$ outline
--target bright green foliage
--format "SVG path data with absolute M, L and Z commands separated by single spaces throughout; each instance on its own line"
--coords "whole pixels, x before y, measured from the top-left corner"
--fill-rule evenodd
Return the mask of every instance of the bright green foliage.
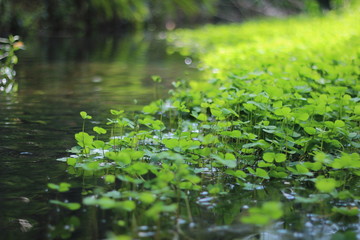
M 94 127 L 93 129 L 96 133 L 101 134 L 106 134 L 107 131 L 103 128 L 99 127 Z
M 284 162 L 286 159 L 286 155 L 281 153 L 266 152 L 265 154 L 264 152 L 263 159 L 268 162 L 273 162 L 275 160 L 277 162 Z
M 82 119 L 86 120 L 84 119 L 92 119 L 92 116 L 88 115 L 85 111 L 81 111 L 83 112 L 80 112 L 80 117 L 81 115 Z
M 85 148 L 86 147 L 90 147 L 91 149 L 93 142 L 93 140 L 94 136 L 90 136 L 89 134 L 84 132 L 80 132 L 80 133 L 75 134 L 75 138 L 77 141 L 79 145 L 80 146 Z
M 77 158 L 67 158 L 67 164 L 71 166 L 75 166 L 77 160 L 75 159 Z
M 69 172 L 81 176 L 103 177 L 105 181 L 101 181 L 103 190 L 89 193 L 84 200 L 84 204 L 127 213 L 141 214 L 150 222 L 158 222 L 163 218 L 168 219 L 175 215 L 192 222 L 190 202 L 194 203 L 204 193 L 221 202 L 221 197 L 230 193 L 240 195 L 247 191 L 254 191 L 254 197 L 257 190 L 280 181 L 291 190 L 293 195 L 282 192 L 278 194 L 303 204 L 313 204 L 332 200 L 331 204 L 336 205 L 338 200 L 347 199 L 351 201 L 359 197 L 349 184 L 357 183 L 360 172 L 359 142 L 360 134 L 358 107 L 360 87 L 358 79 L 360 75 L 360 28 L 353 27 L 360 21 L 360 8 L 352 11 L 318 17 L 251 22 L 243 25 L 209 26 L 196 30 L 181 30 L 169 35 L 169 40 L 176 50 L 188 54 L 194 51 L 201 61 L 205 79 L 188 83 L 179 83 L 169 99 L 156 101 L 143 108 L 143 112 L 130 119 L 124 111 L 111 110 L 112 118 L 108 119 L 110 141 L 100 141 L 83 131 L 74 135 L 79 146 L 72 151 L 78 155 L 68 159 Z M 264 225 L 283 217 L 284 211 L 278 197 L 275 202 L 266 202 L 260 207 L 250 208 L 249 214 L 240 219 L 245 223 Z M 306 186 L 313 194 L 301 197 L 302 191 Z M 86 119 L 88 115 L 82 112 L 81 117 Z M 97 129 L 99 134 L 105 131 Z M 332 210 L 339 213 L 343 210 Z

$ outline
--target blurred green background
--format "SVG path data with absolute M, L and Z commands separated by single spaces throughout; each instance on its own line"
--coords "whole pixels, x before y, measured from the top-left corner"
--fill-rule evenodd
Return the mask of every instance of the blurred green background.
M 352 0 L 75 0 L 4 0 L 0 0 L 0 35 L 5 36 L 9 34 L 32 35 L 42 34 L 46 35 L 63 34 L 82 35 L 97 31 L 118 32 L 136 28 L 157 29 L 172 29 L 179 26 L 187 26 L 207 22 L 238 22 L 253 16 L 275 16 L 280 17 L 304 12 L 311 13 L 321 12 L 330 8 L 336 8 Z

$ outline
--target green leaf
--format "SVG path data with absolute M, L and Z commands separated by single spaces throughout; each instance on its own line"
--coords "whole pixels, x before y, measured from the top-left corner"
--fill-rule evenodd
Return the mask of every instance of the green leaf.
M 316 130 L 315 128 L 311 127 L 305 127 L 304 129 L 306 133 L 308 133 L 310 135 L 315 135 L 317 131 Z
M 235 177 L 239 178 L 243 178 L 243 179 L 247 177 L 247 175 L 244 171 L 240 170 L 236 170 L 236 171 L 229 169 L 228 169 L 224 172 Z
M 163 139 L 163 144 L 164 144 L 166 148 L 173 149 L 174 149 L 174 148 L 179 146 L 179 140 L 172 138 L 174 139 Z
M 237 166 L 237 162 L 236 158 L 233 154 L 229 153 L 226 153 L 223 157 L 221 154 L 217 155 L 213 154 L 211 155 L 216 161 L 225 166 L 231 168 L 235 168 Z
M 263 158 L 266 162 L 270 162 L 271 164 L 275 159 L 275 161 L 281 163 L 279 162 L 284 162 L 286 159 L 286 155 L 281 153 L 267 152 L 263 154 Z
M 95 140 L 93 143 L 93 146 L 98 149 L 105 149 L 106 146 L 104 141 L 99 140 Z
M 270 178 L 267 172 L 264 170 L 260 168 L 257 168 L 255 172 L 255 175 L 262 178 L 267 179 L 269 179 Z
M 132 160 L 136 160 L 140 159 L 144 157 L 144 152 L 140 151 L 130 151 L 129 154 L 130 152 L 130 156 Z
M 133 211 L 136 207 L 136 203 L 134 201 L 130 200 L 128 200 L 120 202 L 119 206 L 123 209 L 130 212 L 131 211 Z
M 282 162 L 286 161 L 286 155 L 281 153 L 276 153 L 275 157 L 275 161 L 279 163 Z
M 82 111 L 81 110 L 80 115 L 82 118 L 82 119 L 86 120 L 84 119 L 91 119 L 93 118 L 84 111 Z
M 276 178 L 287 178 L 288 176 L 288 174 L 282 171 L 279 171 L 271 170 L 269 173 L 270 176 Z
M 157 75 L 153 75 L 152 77 L 151 75 L 152 80 L 157 83 L 161 83 L 162 82 L 162 78 L 161 77 Z
M 315 185 L 318 190 L 323 193 L 329 193 L 333 191 L 336 187 L 336 180 L 332 178 L 319 178 L 315 180 Z
M 106 134 L 107 131 L 103 128 L 99 127 L 94 127 L 93 129 L 96 133 L 101 134 Z
M 108 183 L 114 183 L 115 181 L 115 176 L 113 175 L 105 175 L 104 178 L 105 182 Z
M 111 160 L 112 160 L 120 164 L 126 165 L 131 163 L 131 158 L 129 153 L 125 152 L 108 152 L 104 155 Z
M 304 165 L 305 167 L 314 171 L 318 171 L 322 169 L 322 165 L 323 166 L 321 162 L 313 162 L 315 163 L 309 162 L 304 162 Z
M 345 122 L 341 120 L 336 120 L 334 124 L 335 127 L 341 128 L 345 126 Z
M 207 115 L 203 113 L 198 114 L 194 112 L 193 111 L 192 116 L 193 116 L 200 121 L 204 121 L 203 122 L 207 121 Z
M 285 116 L 285 117 L 290 115 L 291 111 L 292 110 L 288 107 L 281 107 L 283 108 L 276 109 L 274 112 L 275 114 L 281 116 Z
M 154 202 L 156 199 L 156 195 L 150 192 L 142 192 L 139 196 L 139 200 L 146 204 L 150 204 Z
M 272 167 L 275 165 L 272 163 L 267 163 L 263 161 L 259 161 L 261 162 L 258 162 L 258 167 L 262 167 L 260 168 L 267 167 Z
M 293 115 L 295 116 L 294 117 L 298 120 L 303 121 L 307 121 L 309 117 L 309 114 L 307 113 L 297 113 Z
M 298 174 L 303 174 L 307 175 L 309 172 L 309 170 L 304 166 L 300 164 L 298 164 L 297 163 L 296 168 Z
M 119 116 L 123 114 L 124 112 L 124 110 L 115 110 L 111 109 L 110 112 L 112 115 Z
M 263 154 L 263 159 L 264 161 L 272 163 L 274 161 L 275 157 L 275 153 L 273 152 L 267 152 Z
M 67 164 L 71 166 L 75 166 L 77 161 L 77 159 L 75 158 L 67 158 Z
M 357 115 L 360 115 L 360 105 L 356 105 L 354 109 L 354 113 Z
M 75 134 L 75 138 L 77 141 L 79 146 L 84 147 L 90 147 L 91 149 L 93 142 L 94 136 L 90 136 L 90 135 L 84 132 L 80 132 L 80 133 Z

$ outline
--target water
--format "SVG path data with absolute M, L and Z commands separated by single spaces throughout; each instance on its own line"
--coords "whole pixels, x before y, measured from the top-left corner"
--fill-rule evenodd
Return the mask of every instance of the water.
M 64 151 L 75 145 L 74 134 L 81 130 L 80 111 L 85 111 L 94 116 L 93 123 L 102 122 L 110 115 L 109 109 L 140 110 L 143 105 L 160 97 L 165 97 L 173 81 L 190 76 L 195 76 L 195 71 L 184 63 L 185 58 L 175 54 L 169 56 L 166 52 L 166 44 L 156 33 L 139 33 L 122 36 L 100 36 L 89 38 L 42 38 L 25 41 L 27 49 L 18 53 L 20 61 L 16 68 L 17 73 L 18 91 L 6 95 L 0 93 L 0 226 L 2 234 L 0 239 L 35 239 L 66 238 L 82 218 L 81 225 L 85 229 L 80 236 L 72 235 L 71 239 L 95 239 L 105 234 L 99 230 L 90 228 L 86 223 L 91 224 L 89 217 L 92 213 L 85 213 L 81 216 L 73 216 L 48 202 L 56 197 L 56 193 L 47 190 L 47 183 L 52 182 L 71 181 L 65 165 L 55 159 L 69 155 Z M 151 75 L 160 75 L 164 81 L 156 86 L 151 79 Z M 69 199 L 74 197 L 79 198 L 79 189 L 75 189 L 73 193 L 69 193 Z

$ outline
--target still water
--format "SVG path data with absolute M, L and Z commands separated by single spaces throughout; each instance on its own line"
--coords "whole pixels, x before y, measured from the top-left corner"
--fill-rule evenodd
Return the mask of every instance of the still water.
M 82 239 L 97 239 L 104 234 L 87 220 L 91 214 L 87 213 L 82 216 L 72 216 L 62 212 L 59 208 L 49 204 L 49 200 L 56 197 L 54 191 L 47 191 L 47 183 L 52 182 L 70 181 L 64 163 L 56 161 L 57 158 L 67 156 L 66 150 L 75 145 L 74 134 L 81 131 L 80 111 L 86 111 L 94 117 L 93 122 L 104 122 L 109 115 L 109 109 L 140 110 L 143 105 L 160 97 L 165 97 L 173 81 L 196 76 L 194 68 L 189 67 L 180 55 L 166 53 L 166 42 L 154 33 L 138 33 L 121 36 L 100 36 L 88 38 L 44 38 L 25 40 L 26 50 L 18 53 L 20 61 L 16 67 L 18 90 L 6 95 L 0 91 L 0 226 L 1 232 L 0 239 L 55 239 L 59 238 Z M 72 233 L 75 224 L 79 228 L 80 218 L 86 219 L 81 221 L 81 227 L 86 229 L 78 236 Z M 155 86 L 151 78 L 152 75 L 159 75 L 164 79 L 161 84 Z

